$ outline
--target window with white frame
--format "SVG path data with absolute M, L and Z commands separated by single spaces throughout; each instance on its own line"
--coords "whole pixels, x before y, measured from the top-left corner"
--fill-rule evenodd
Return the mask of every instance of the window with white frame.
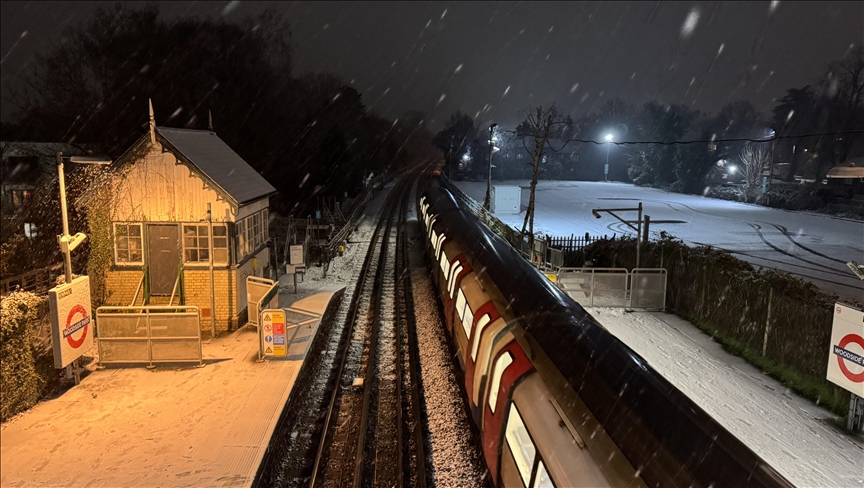
M 492 375 L 492 381 L 490 387 L 488 402 L 490 409 L 493 414 L 495 413 L 502 376 L 504 372 L 513 362 L 513 355 L 509 352 L 504 352 L 495 362 Z
M 512 405 L 509 412 L 506 429 L 506 439 L 523 482 L 525 486 L 532 486 L 530 483 L 536 455 L 536 448 L 520 415 L 515 405 Z
M 210 250 L 209 229 L 207 224 L 183 224 L 183 254 L 185 263 L 209 263 L 210 256 L 209 254 Z M 227 226 L 224 224 L 213 224 L 213 239 L 212 243 L 213 251 L 213 263 L 219 265 L 228 265 L 228 247 Z
M 124 265 L 143 264 L 142 223 L 114 223 L 114 245 L 115 263 L 119 265 Z
M 236 226 L 237 234 L 237 257 L 238 261 L 259 249 L 269 238 L 269 211 L 264 209 L 237 222 Z

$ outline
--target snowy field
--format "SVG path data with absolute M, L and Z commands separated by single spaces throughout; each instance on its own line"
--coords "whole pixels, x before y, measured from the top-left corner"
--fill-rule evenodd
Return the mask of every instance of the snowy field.
M 721 346 L 691 324 L 671 314 L 659 312 L 624 313 L 623 309 L 603 308 L 588 308 L 589 313 L 672 383 L 797 487 L 864 487 L 864 435 L 851 436 L 843 432 L 829 412 L 794 394 L 785 387 L 743 360 L 726 353 Z
M 845 264 L 851 260 L 864 262 L 864 222 L 804 212 L 794 212 L 716 199 L 673 193 L 621 183 L 562 181 L 539 181 L 536 194 L 535 231 L 555 236 L 583 235 L 587 232 L 592 235 L 635 234 L 611 215 L 602 212 L 600 220 L 590 214 L 593 208 L 634 208 L 642 201 L 644 214 L 651 217 L 651 239 L 657 239 L 660 231 L 665 231 L 691 245 L 703 244 L 726 250 L 758 266 L 781 269 L 813 282 L 827 292 L 864 303 L 864 283 L 852 274 Z M 507 224 L 521 229 L 529 197 L 530 180 L 492 182 L 503 185 L 518 185 L 522 187 L 522 214 L 495 214 L 498 218 Z M 455 182 L 461 190 L 481 203 L 486 192 L 486 182 Z M 619 213 L 625 219 L 636 221 L 636 211 Z

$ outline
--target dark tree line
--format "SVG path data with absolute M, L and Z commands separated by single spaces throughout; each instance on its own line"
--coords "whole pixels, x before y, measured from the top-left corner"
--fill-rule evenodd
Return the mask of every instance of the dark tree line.
M 315 196 L 341 196 L 344 192 L 357 193 L 365 169 L 380 172 L 399 168 L 426 154 L 432 136 L 423 126 L 423 115 L 409 114 L 394 123 L 366 110 L 360 93 L 333 74 L 316 74 L 293 78 L 291 36 L 287 20 L 273 10 L 237 23 L 195 18 L 165 20 L 155 4 L 138 9 L 119 5 L 98 10 L 87 23 L 67 28 L 60 43 L 38 58 L 27 73 L 19 73 L 21 88 L 4 94 L 4 101 L 17 107 L 12 124 L 3 124 L 3 140 L 77 143 L 116 158 L 147 130 L 147 99 L 152 97 L 158 125 L 206 130 L 211 113 L 214 131 L 278 189 L 277 206 L 300 213 Z
M 156 5 L 130 9 L 119 5 L 97 10 L 89 21 L 66 29 L 60 42 L 38 57 L 25 73 L 16 73 L 19 87 L 3 94 L 4 102 L 16 107 L 12 122 L 2 124 L 2 141 L 65 143 L 116 159 L 148 130 L 148 99 L 152 99 L 157 125 L 207 130 L 211 119 L 215 132 L 279 191 L 270 206 L 283 214 L 307 215 L 314 210 L 318 197 L 354 196 L 361 190 L 364 171 L 391 172 L 432 155 L 431 134 L 425 127 L 423 114 L 412 111 L 392 122 L 366 109 L 361 94 L 332 73 L 293 77 L 291 35 L 286 18 L 273 11 L 236 23 L 194 18 L 165 20 Z M 56 262 L 59 256 L 54 236 L 61 233 L 56 175 L 48 174 L 33 193 L 33 201 L 2 231 L 4 275 L 15 274 L 23 266 L 44 266 Z M 70 203 L 91 180 L 92 168 L 65 165 Z M 85 218 L 74 205 L 70 206 L 70 229 L 87 232 Z M 21 234 L 24 221 L 36 223 L 40 232 L 36 239 L 25 239 Z M 8 260 L 8 256 L 27 255 L 27 263 Z
M 742 154 L 760 148 L 772 155 L 777 166 L 784 165 L 784 171 L 775 171 L 775 177 L 792 181 L 797 174 L 820 183 L 830 168 L 864 153 L 864 99 L 864 49 L 857 47 L 840 60 L 830 63 L 821 79 L 813 86 L 789 89 L 778 99 L 770 116 L 760 113 L 750 102 L 742 100 L 727 104 L 716 113 L 706 113 L 681 105 L 650 102 L 638 107 L 619 99 L 610 99 L 593 112 L 576 119 L 558 113 L 550 122 L 552 129 L 545 147 L 546 162 L 537 173 L 538 178 L 604 180 L 604 165 L 609 162 L 609 179 L 666 188 L 687 193 L 704 193 L 719 160 L 726 162 L 725 168 L 743 163 Z M 534 139 L 542 136 L 541 129 L 525 120 L 512 130 L 499 130 L 501 140 L 495 146 L 502 148 L 495 156 L 496 176 L 503 178 L 531 178 L 534 159 Z M 477 131 L 468 115 L 454 114 L 448 126 L 436 136 L 436 141 L 445 142 L 451 137 L 470 140 Z M 477 170 L 488 168 L 486 137 L 477 137 L 453 157 L 468 153 Z M 734 139 L 769 140 L 776 137 L 773 142 L 728 141 Z M 681 141 L 706 141 L 692 144 L 669 144 Z M 607 134 L 613 138 L 614 144 L 604 141 Z M 640 141 L 655 142 L 644 144 L 626 144 Z

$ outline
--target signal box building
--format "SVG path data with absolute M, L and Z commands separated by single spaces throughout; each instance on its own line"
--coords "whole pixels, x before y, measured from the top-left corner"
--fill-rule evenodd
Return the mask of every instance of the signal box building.
M 211 314 L 215 314 L 217 333 L 236 328 L 247 321 L 246 280 L 247 276 L 269 276 L 268 221 L 269 197 L 277 191 L 259 174 L 211 130 L 195 130 L 155 127 L 151 111 L 151 129 L 117 160 L 110 184 L 113 192 L 110 214 L 113 257 L 106 281 L 107 305 L 124 306 L 150 304 L 167 304 L 173 295 L 173 304 L 194 305 L 200 307 L 202 331 L 208 332 L 211 326 Z M 210 259 L 214 269 L 215 311 L 211 308 L 210 285 Z M 208 223 L 208 206 L 211 219 Z

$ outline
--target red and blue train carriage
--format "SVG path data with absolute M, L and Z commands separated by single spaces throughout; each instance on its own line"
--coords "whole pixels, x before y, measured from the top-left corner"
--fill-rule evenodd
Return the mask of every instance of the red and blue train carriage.
M 787 481 L 601 326 L 586 311 L 561 292 L 505 242 L 477 221 L 470 213 L 461 210 L 446 189 L 429 188 L 419 202 L 434 279 L 443 305 L 446 327 L 464 374 L 465 389 L 473 418 L 482 435 L 483 453 L 492 478 L 497 486 L 549 487 L 554 486 L 790 486 Z

